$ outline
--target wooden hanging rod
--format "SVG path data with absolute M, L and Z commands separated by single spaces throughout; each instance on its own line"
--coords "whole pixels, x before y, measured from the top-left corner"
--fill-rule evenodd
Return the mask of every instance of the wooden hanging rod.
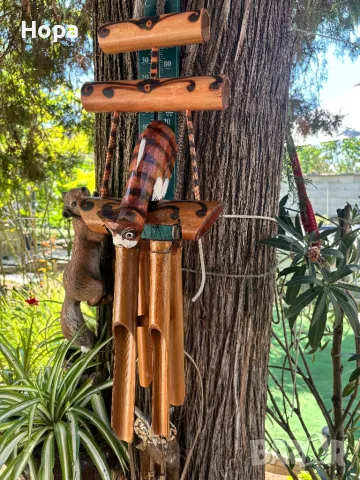
M 124 112 L 153 112 L 195 110 L 223 110 L 228 104 L 230 93 L 229 79 L 223 75 L 212 75 L 214 76 L 191 77 L 156 79 L 97 82 L 85 83 L 81 90 L 81 101 L 86 111 L 95 113 Z
M 155 47 L 163 48 L 193 44 L 203 43 L 208 41 L 210 37 L 210 17 L 206 8 L 201 10 L 173 13 L 163 15 L 133 19 L 119 22 L 103 24 L 98 30 L 98 39 L 100 47 L 104 53 L 111 54 L 130 52 L 149 49 Z
M 222 212 L 223 206 L 221 202 L 183 201 L 169 201 L 163 200 L 156 202 L 150 202 L 148 214 L 146 218 L 146 223 L 154 225 L 164 225 L 173 226 L 180 223 L 182 231 L 182 239 L 189 241 L 195 241 L 203 237 L 206 233 L 216 221 Z M 82 200 L 80 206 L 80 213 L 87 225 L 92 231 L 100 233 L 107 234 L 108 232 L 105 226 L 106 219 L 113 220 L 116 216 L 121 200 L 110 198 L 104 199 L 96 197 L 89 197 Z

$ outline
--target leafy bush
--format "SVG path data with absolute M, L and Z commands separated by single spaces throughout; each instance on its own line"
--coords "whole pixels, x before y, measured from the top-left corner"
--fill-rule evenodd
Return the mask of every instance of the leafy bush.
M 8 467 L 0 476 L 0 480 L 16 479 L 28 468 L 31 479 L 44 480 L 52 478 L 55 463 L 60 463 L 63 479 L 81 479 L 80 464 L 80 456 L 86 451 L 104 480 L 111 480 L 111 473 L 103 451 L 103 446 L 107 446 L 115 455 L 123 471 L 127 470 L 127 453 L 124 445 L 112 431 L 100 391 L 112 387 L 111 379 L 94 386 L 91 374 L 84 380 L 88 371 L 96 366 L 96 356 L 109 340 L 107 340 L 86 354 L 76 352 L 67 363 L 66 359 L 71 343 L 63 342 L 50 358 L 45 368 L 41 370 L 34 380 L 24 369 L 18 358 L 17 348 L 12 346 L 7 342 L 0 343 L 0 351 L 15 374 L 10 385 L 0 384 L 0 469 L 5 463 Z

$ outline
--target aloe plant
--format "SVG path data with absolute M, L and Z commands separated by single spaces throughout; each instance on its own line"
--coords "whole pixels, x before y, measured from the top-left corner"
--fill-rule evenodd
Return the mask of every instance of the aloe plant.
M 111 428 L 102 396 L 101 391 L 112 387 L 112 379 L 95 386 L 91 377 L 83 381 L 87 371 L 97 365 L 96 356 L 109 340 L 101 343 L 91 351 L 85 354 L 75 353 L 67 366 L 66 359 L 71 344 L 64 342 L 55 352 L 44 369 L 40 371 L 35 380 L 30 377 L 17 357 L 16 350 L 5 340 L 1 340 L 0 350 L 14 374 L 12 384 L 0 384 L 0 468 L 6 464 L 6 469 L 0 476 L 0 480 L 17 479 L 25 470 L 29 472 L 31 479 L 42 480 L 54 479 L 54 467 L 56 462 L 60 463 L 63 480 L 77 480 L 81 478 L 80 465 L 80 456 L 84 451 L 91 458 L 102 479 L 111 480 L 110 468 L 103 452 L 103 446 L 112 451 L 116 457 L 123 472 L 127 470 L 128 459 L 126 447 L 116 436 Z

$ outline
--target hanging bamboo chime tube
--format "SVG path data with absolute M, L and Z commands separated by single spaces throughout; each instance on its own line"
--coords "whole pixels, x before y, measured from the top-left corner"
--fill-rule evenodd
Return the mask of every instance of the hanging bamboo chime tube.
M 170 314 L 170 332 L 169 347 L 170 393 L 170 405 L 179 406 L 184 403 L 185 395 L 184 349 L 184 322 L 183 299 L 182 270 L 182 242 L 173 242 L 171 257 L 171 291 Z
M 139 253 L 139 248 L 128 249 L 121 247 L 116 247 L 115 279 L 113 313 L 113 330 L 115 350 L 114 378 L 112 408 L 112 426 L 119 439 L 131 443 L 133 439 L 133 433 L 135 398 L 136 354 L 136 330 L 138 311 Z
M 160 435 L 168 438 L 170 434 L 169 420 L 169 409 L 170 405 L 169 392 L 170 385 L 169 370 L 169 341 L 171 284 L 172 242 L 162 241 L 150 241 L 150 270 L 149 323 L 153 353 L 153 373 L 152 396 L 152 428 L 155 435 Z
M 208 41 L 210 37 L 210 17 L 206 8 L 201 10 L 167 14 L 158 16 L 149 17 L 127 20 L 119 22 L 104 24 L 98 30 L 98 39 L 100 47 L 104 53 L 113 54 L 129 52 L 150 49 L 154 46 L 163 48 L 193 44 L 203 43 Z
M 149 300 L 150 274 L 149 267 L 150 243 L 147 239 L 140 242 L 139 269 L 139 284 L 138 307 L 138 321 L 137 332 L 138 354 L 139 380 L 141 387 L 149 387 L 152 380 L 152 356 L 149 332 Z
M 81 88 L 81 101 L 86 111 L 95 113 L 122 112 L 149 112 L 178 111 L 190 110 L 194 111 L 205 110 L 224 110 L 228 104 L 230 92 L 228 78 L 223 75 L 215 75 L 211 76 L 171 78 L 96 82 L 86 83 Z

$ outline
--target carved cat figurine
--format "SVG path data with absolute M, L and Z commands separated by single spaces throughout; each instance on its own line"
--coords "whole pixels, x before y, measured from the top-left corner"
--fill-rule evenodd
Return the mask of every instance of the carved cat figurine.
M 71 260 L 65 268 L 63 280 L 65 291 L 65 298 L 61 313 L 61 325 L 63 334 L 68 340 L 72 340 L 76 334 L 80 331 L 74 342 L 82 346 L 84 350 L 90 349 L 94 344 L 95 336 L 86 326 L 80 306 L 80 301 L 87 301 L 89 306 L 94 306 L 111 301 L 111 296 L 106 294 L 100 273 L 100 250 L 101 242 L 105 239 L 105 235 L 93 232 L 88 228 L 81 216 L 79 206 L 82 199 L 90 196 L 90 192 L 86 187 L 73 189 L 63 193 L 64 208 L 63 215 L 66 219 L 72 217 L 72 222 L 75 235 L 73 243 Z

